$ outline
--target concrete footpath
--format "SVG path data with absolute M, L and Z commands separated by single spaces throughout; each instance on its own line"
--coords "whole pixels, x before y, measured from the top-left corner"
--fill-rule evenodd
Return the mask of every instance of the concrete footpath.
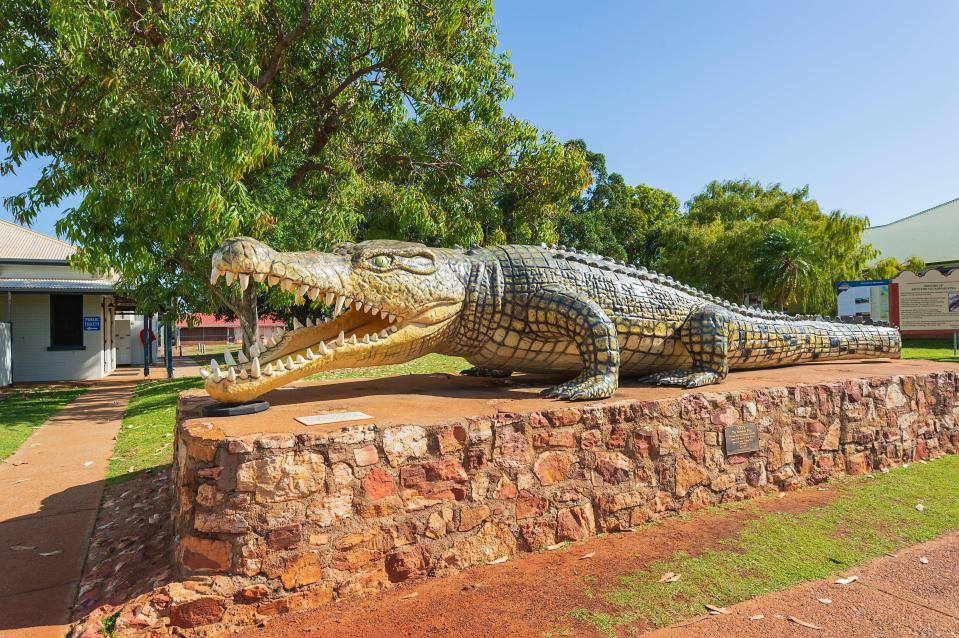
M 103 489 L 103 482 L 123 413 L 135 383 L 127 380 L 105 380 L 91 385 L 88 390 L 41 426 L 0 468 L 0 638 L 61 638 L 65 634 Z
M 758 597 L 730 607 L 727 614 L 701 616 L 645 635 L 658 638 L 700 638 L 704 636 L 765 637 L 817 636 L 920 637 L 959 637 L 959 532 L 953 532 L 933 540 L 900 550 L 893 556 L 884 556 L 847 571 L 842 576 L 858 576 L 858 580 L 845 584 L 836 584 L 836 577 L 795 586 L 782 591 Z

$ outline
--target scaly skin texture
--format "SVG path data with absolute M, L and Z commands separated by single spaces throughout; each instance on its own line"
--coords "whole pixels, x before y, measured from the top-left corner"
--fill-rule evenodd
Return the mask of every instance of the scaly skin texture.
M 544 391 L 547 395 L 570 400 L 599 399 L 614 394 L 621 373 L 665 385 L 696 387 L 721 381 L 731 369 L 750 369 L 826 360 L 899 356 L 901 339 L 898 330 L 886 326 L 789 316 L 731 304 L 653 272 L 564 247 L 507 245 L 487 248 L 444 249 L 397 241 L 373 241 L 340 245 L 331 252 L 279 253 L 251 238 L 228 239 L 212 257 L 212 282 L 225 274 L 228 286 L 235 278 L 245 287 L 251 278 L 336 305 L 335 317 L 317 326 L 297 326 L 278 341 L 256 349 L 257 358 L 206 375 L 206 389 L 211 396 L 228 403 L 247 402 L 281 385 L 325 370 L 401 363 L 434 352 L 464 357 L 475 366 L 465 374 L 503 377 L 516 371 L 570 375 L 574 378 Z

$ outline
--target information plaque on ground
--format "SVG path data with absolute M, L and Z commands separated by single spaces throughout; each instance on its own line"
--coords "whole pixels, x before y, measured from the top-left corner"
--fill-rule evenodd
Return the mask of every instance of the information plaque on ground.
M 354 411 L 345 411 L 343 412 L 335 412 L 299 417 L 294 417 L 295 420 L 305 425 L 314 425 L 329 424 L 347 421 L 371 419 L 374 417 L 362 412 Z
M 740 424 L 726 427 L 724 430 L 725 450 L 727 455 L 741 454 L 756 451 L 760 449 L 759 433 L 756 425 L 752 424 Z

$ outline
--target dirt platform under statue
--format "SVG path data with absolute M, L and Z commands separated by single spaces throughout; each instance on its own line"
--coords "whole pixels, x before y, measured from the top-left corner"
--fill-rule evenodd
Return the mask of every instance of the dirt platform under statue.
M 261 414 L 213 419 L 199 414 L 212 400 L 200 391 L 184 393 L 178 406 L 173 483 L 175 562 L 181 580 L 134 602 L 151 606 L 162 626 L 216 628 L 255 623 L 273 615 L 312 608 L 338 598 L 370 595 L 414 578 L 441 577 L 477 565 L 520 558 L 523 553 L 600 534 L 626 530 L 677 513 L 819 483 L 843 474 L 858 474 L 959 450 L 956 398 L 959 365 L 924 361 L 873 361 L 818 364 L 734 373 L 722 384 L 690 390 L 644 386 L 626 381 L 613 399 L 573 404 L 539 397 L 545 380 L 518 375 L 509 379 L 479 379 L 443 374 L 298 383 L 264 396 L 274 407 Z M 370 415 L 359 420 L 305 426 L 297 417 L 341 418 L 348 412 Z
M 479 378 L 443 373 L 378 378 L 296 382 L 260 397 L 272 405 L 267 414 L 215 418 L 197 417 L 212 422 L 230 436 L 243 436 L 253 433 L 296 433 L 338 430 L 359 423 L 374 423 L 384 426 L 402 424 L 430 425 L 465 417 L 490 416 L 500 412 L 526 413 L 569 406 L 599 405 L 625 401 L 654 401 L 692 394 L 717 393 L 835 382 L 848 379 L 922 374 L 934 371 L 959 370 L 959 365 L 923 360 L 871 359 L 812 364 L 757 370 L 732 372 L 723 383 L 692 389 L 652 386 L 623 378 L 615 397 L 601 401 L 569 402 L 541 397 L 540 392 L 556 378 L 517 374 L 505 379 Z M 301 424 L 295 418 L 337 412 L 360 412 L 370 415 L 370 419 L 311 426 Z M 187 393 L 190 408 L 216 403 L 200 390 Z

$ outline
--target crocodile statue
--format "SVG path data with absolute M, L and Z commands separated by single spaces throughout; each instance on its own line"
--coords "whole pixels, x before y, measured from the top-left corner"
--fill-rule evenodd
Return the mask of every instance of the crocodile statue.
M 341 244 L 329 252 L 277 252 L 255 239 L 240 237 L 226 240 L 212 257 L 211 283 L 250 285 L 250 279 L 293 292 L 298 302 L 319 301 L 333 308 L 329 321 L 294 325 L 292 330 L 249 349 L 252 358 L 239 354 L 239 362 L 227 353 L 227 367 L 204 370 L 206 391 L 225 403 L 244 403 L 291 381 L 326 370 L 402 363 L 433 352 L 464 357 L 473 367 L 465 374 L 502 377 L 515 372 L 548 373 L 574 377 L 544 391 L 547 396 L 572 400 L 598 399 L 613 396 L 622 374 L 655 383 L 690 388 L 720 382 L 731 369 L 753 369 L 816 361 L 899 356 L 899 330 L 887 326 L 782 314 L 736 305 L 648 270 L 562 246 L 511 245 L 447 249 L 397 241 L 380 240 Z

